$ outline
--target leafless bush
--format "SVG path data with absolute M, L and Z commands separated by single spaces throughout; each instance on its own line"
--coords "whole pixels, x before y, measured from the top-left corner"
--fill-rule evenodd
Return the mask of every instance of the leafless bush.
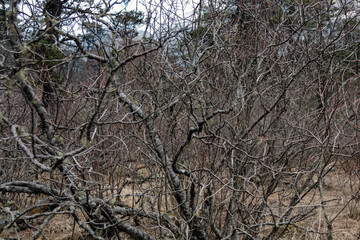
M 343 199 L 344 204 L 334 215 L 327 212 L 331 203 L 340 201 L 341 196 L 329 199 L 324 196 L 324 188 L 329 175 L 348 162 L 354 162 L 358 155 L 358 47 L 356 42 L 358 27 L 358 9 L 340 1 L 201 1 L 192 4 L 193 13 L 188 16 L 180 1 L 144 3 L 146 17 L 144 37 L 135 39 L 135 26 L 141 22 L 141 14 L 120 10 L 121 1 L 100 2 L 46 0 L 36 5 L 27 1 L 10 1 L 3 4 L 1 26 L 6 33 L 1 40 L 4 62 L 1 67 L 1 155 L 0 190 L 7 202 L 13 196 L 34 196 L 16 209 L 3 208 L 10 215 L 5 228 L 10 229 L 20 220 L 33 229 L 33 239 L 46 235 L 45 228 L 54 216 L 59 215 L 70 218 L 90 236 L 96 239 L 129 237 L 136 239 L 273 239 L 289 236 L 324 235 L 330 240 L 333 236 L 333 223 L 352 199 Z M 320 209 L 325 227 L 304 227 L 303 223 L 317 214 Z

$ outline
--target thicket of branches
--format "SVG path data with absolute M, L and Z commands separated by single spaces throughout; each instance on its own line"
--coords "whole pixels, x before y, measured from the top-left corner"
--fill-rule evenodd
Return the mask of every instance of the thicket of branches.
M 59 215 L 73 219 L 86 235 L 95 239 L 121 239 L 126 236 L 135 239 L 275 239 L 283 237 L 289 228 L 298 230 L 304 234 L 318 234 L 332 240 L 332 226 L 338 215 L 327 215 L 329 200 L 324 198 L 323 183 L 334 170 L 344 168 L 356 175 L 359 146 L 359 31 L 358 9 L 354 1 L 273 1 L 263 0 L 241 1 L 198 1 L 191 4 L 192 15 L 182 1 L 165 1 L 145 2 L 145 12 L 125 11 L 126 1 L 47 0 L 43 1 L 2 0 L 0 15 L 1 56 L 0 189 L 2 193 L 4 229 L 16 229 L 24 225 L 33 230 L 33 240 L 46 235 L 44 230 L 53 217 Z M 321 208 L 325 227 L 305 226 L 301 223 L 312 217 Z M 356 199 L 357 189 L 353 189 L 355 196 L 344 200 L 344 207 Z M 143 24 L 141 33 L 137 33 L 139 24 Z M 17 207 L 8 205 L 12 200 Z

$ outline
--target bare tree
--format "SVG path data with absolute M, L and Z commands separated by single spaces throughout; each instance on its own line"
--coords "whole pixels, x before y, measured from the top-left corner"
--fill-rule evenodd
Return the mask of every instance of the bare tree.
M 130 237 L 134 239 L 275 239 L 286 237 L 288 229 L 295 228 L 304 234 L 319 234 L 333 239 L 333 223 L 353 198 L 345 200 L 343 207 L 334 214 L 329 214 L 327 205 L 342 198 L 325 199 L 324 193 L 327 177 L 335 170 L 358 156 L 358 48 L 356 42 L 359 22 L 356 8 L 350 6 L 353 2 L 309 1 L 202 1 L 191 3 L 192 14 L 182 1 L 144 2 L 144 13 L 123 10 L 128 1 L 93 2 L 48 0 L 40 3 L 13 0 L 2 4 L 1 26 L 5 33 L 1 41 L 2 64 L 1 69 L 1 178 L 0 190 L 3 194 L 3 211 L 7 229 L 18 229 L 23 226 L 33 228 L 33 240 L 46 235 L 45 228 L 57 214 L 72 219 L 83 230 L 83 234 L 97 239 Z M 313 217 L 320 210 L 327 228 L 305 227 L 301 223 Z M 144 36 L 137 36 L 136 26 L 143 23 Z M 14 199 L 17 207 L 8 207 L 10 199 Z

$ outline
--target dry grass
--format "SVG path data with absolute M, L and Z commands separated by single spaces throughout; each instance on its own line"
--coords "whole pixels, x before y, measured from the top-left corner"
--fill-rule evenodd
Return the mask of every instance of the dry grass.
M 350 186 L 359 185 L 355 178 L 350 184 L 350 176 L 341 169 L 336 170 L 328 176 L 324 184 L 324 200 L 327 201 L 325 211 L 332 223 L 333 239 L 336 240 L 345 240 L 360 239 L 360 207 L 360 201 L 352 200 L 353 193 Z M 299 239 L 318 240 L 327 239 L 327 225 L 324 216 L 324 211 L 322 208 L 318 208 L 314 215 L 302 222 L 298 223 L 299 227 L 291 226 L 287 229 L 286 234 L 279 239 Z M 318 192 L 313 196 L 308 196 L 303 199 L 304 203 L 310 204 L 313 203 L 320 203 L 320 196 Z
M 37 239 L 41 239 L 62 240 L 76 240 L 80 239 L 83 234 L 83 230 L 76 226 L 74 228 L 73 219 L 68 216 L 64 215 L 58 215 L 53 218 L 45 228 L 43 232 L 44 237 L 43 235 Z M 4 230 L 0 235 L 1 238 L 15 237 L 15 236 L 19 239 L 28 240 L 26 239 L 31 239 L 33 234 L 34 234 L 34 230 L 28 229 L 21 231 L 16 232 L 14 228 L 8 230 Z
M 353 192 L 351 186 L 358 188 L 359 183 L 354 179 L 350 182 L 349 174 L 340 169 L 338 169 L 328 176 L 324 184 L 324 200 L 328 201 L 325 210 L 330 219 L 334 219 L 332 224 L 333 228 L 333 240 L 360 239 L 360 200 L 352 200 Z M 314 215 L 302 222 L 297 223 L 297 227 L 291 225 L 279 239 L 298 239 L 319 240 L 326 239 L 327 227 L 324 215 L 323 209 L 318 208 Z M 60 240 L 77 239 L 87 239 L 83 237 L 84 231 L 77 226 L 74 227 L 73 219 L 67 215 L 56 215 L 49 223 L 46 227 L 43 233 L 48 239 Z M 16 236 L 20 239 L 31 239 L 32 235 L 34 231 L 30 229 L 23 230 L 16 233 L 13 228 L 9 230 L 4 230 L 0 235 L 1 238 L 13 237 Z M 302 204 L 317 204 L 321 202 L 317 191 L 314 195 L 310 195 L 304 198 Z M 124 189 L 122 194 L 131 196 L 134 193 L 132 189 Z M 124 199 L 131 207 L 133 200 L 131 197 L 124 197 Z M 47 239 L 43 237 L 40 239 Z

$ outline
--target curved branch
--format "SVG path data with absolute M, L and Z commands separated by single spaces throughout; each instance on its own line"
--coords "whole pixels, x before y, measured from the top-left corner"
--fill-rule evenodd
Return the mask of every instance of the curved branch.
M 61 197 L 63 194 L 59 190 L 47 187 L 47 186 L 37 183 L 30 182 L 24 181 L 16 181 L 12 182 L 9 182 L 0 184 L 0 191 L 3 192 L 27 193 L 32 194 L 44 194 L 50 196 L 54 196 Z

